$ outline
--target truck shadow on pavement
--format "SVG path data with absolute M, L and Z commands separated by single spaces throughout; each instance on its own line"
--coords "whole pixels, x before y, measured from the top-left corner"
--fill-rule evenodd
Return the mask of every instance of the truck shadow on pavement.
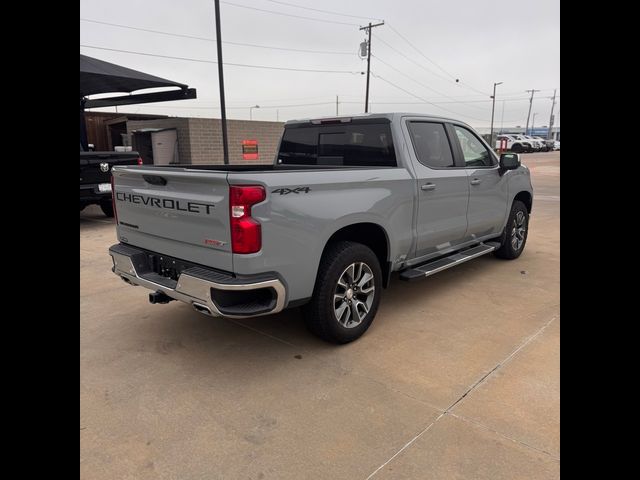
M 176 323 L 175 328 L 193 328 L 194 322 L 206 324 L 207 336 L 216 336 L 223 323 L 234 325 L 269 340 L 295 347 L 300 347 L 316 350 L 333 350 L 371 341 L 379 341 L 379 336 L 385 336 L 388 329 L 403 329 L 406 324 L 406 318 L 410 317 L 413 326 L 418 322 L 428 323 L 430 318 L 430 303 L 439 299 L 440 305 L 445 301 L 439 297 L 458 295 L 461 287 L 486 283 L 487 272 L 507 264 L 494 258 L 481 258 L 421 281 L 405 282 L 398 280 L 397 273 L 393 275 L 390 287 L 383 292 L 380 307 L 372 325 L 363 338 L 351 344 L 341 345 L 330 344 L 314 336 L 305 327 L 302 308 L 288 309 L 278 314 L 239 320 L 222 318 L 211 318 L 195 312 L 187 305 L 176 305 L 182 319 L 188 316 L 189 321 Z M 464 318 L 457 318 L 460 312 L 452 312 L 451 321 L 464 323 Z

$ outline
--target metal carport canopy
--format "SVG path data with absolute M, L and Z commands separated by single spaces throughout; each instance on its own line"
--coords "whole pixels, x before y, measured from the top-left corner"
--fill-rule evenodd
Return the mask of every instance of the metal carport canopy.
M 107 62 L 80 54 L 80 100 L 83 108 L 92 108 L 188 99 L 196 99 L 196 89 L 190 88 L 184 84 L 165 79 Z M 161 87 L 179 87 L 173 90 L 149 93 L 141 93 L 97 99 L 84 99 L 90 95 L 108 93 L 129 93 L 140 90 Z

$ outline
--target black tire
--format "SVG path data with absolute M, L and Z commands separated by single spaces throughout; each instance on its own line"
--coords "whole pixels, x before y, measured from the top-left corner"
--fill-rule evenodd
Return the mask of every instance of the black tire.
M 329 342 L 341 344 L 347 343 L 355 340 L 364 334 L 371 324 L 377 312 L 382 288 L 382 274 L 378 259 L 371 249 L 362 244 L 346 241 L 340 241 L 329 245 L 322 258 L 317 276 L 312 299 L 304 308 L 304 316 L 307 327 L 312 333 Z M 372 303 L 360 322 L 354 326 L 348 327 L 339 322 L 336 311 L 336 303 L 334 303 L 334 294 L 342 288 L 337 286 L 339 281 L 350 265 L 362 263 L 368 266 L 373 278 Z M 366 299 L 365 294 L 351 291 L 351 295 L 356 299 L 353 303 L 357 312 L 359 312 L 357 301 Z M 356 317 L 350 303 L 344 312 L 346 317 Z M 356 322 L 345 320 L 346 325 Z M 371 286 L 371 280 L 365 284 Z
M 523 148 L 521 144 L 514 144 L 512 148 L 512 151 L 515 153 L 522 153 L 524 149 Z
M 100 207 L 103 212 L 106 216 L 111 218 L 115 216 L 114 215 L 113 205 L 111 201 L 108 202 L 104 201 L 100 203 Z
M 501 247 L 494 252 L 495 257 L 506 259 L 515 259 L 520 256 L 525 247 L 528 234 L 529 213 L 523 202 L 517 200 L 513 203 L 509 217 L 501 238 Z M 524 231 L 520 230 L 519 213 L 522 213 Z M 514 241 L 514 234 L 519 240 L 521 237 L 521 241 Z

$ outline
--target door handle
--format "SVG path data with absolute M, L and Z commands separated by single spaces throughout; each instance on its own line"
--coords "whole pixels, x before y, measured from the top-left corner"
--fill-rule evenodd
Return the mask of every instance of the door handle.
M 482 180 L 478 178 L 475 178 L 471 180 L 470 184 L 473 185 L 479 185 L 482 181 Z
M 434 183 L 426 183 L 421 186 L 421 190 L 425 191 L 434 190 L 435 190 L 436 186 Z

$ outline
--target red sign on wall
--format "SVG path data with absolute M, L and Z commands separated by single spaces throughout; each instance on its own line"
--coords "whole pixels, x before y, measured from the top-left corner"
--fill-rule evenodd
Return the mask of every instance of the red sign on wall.
M 258 144 L 257 140 L 243 140 L 242 142 L 243 160 L 258 160 L 259 158 L 258 148 Z

